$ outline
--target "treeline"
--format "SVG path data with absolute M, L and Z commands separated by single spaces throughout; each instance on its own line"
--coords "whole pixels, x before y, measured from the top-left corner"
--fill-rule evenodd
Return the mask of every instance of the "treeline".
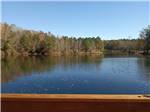
M 119 51 L 129 53 L 141 52 L 139 51 L 144 52 L 144 43 L 145 45 L 144 39 L 120 39 L 118 40 L 110 40 L 104 41 L 105 45 L 104 43 L 105 47 L 105 49 L 109 51 Z
M 105 50 L 109 50 L 109 52 L 112 51 L 120 51 L 130 53 L 134 53 L 149 54 L 150 52 L 150 25 L 146 28 L 145 28 L 140 32 L 139 37 L 138 39 L 124 39 L 114 40 L 110 40 L 104 41 Z
M 19 28 L 14 25 L 9 25 L 5 23 L 6 24 L 1 24 L 1 50 L 4 55 L 14 55 L 18 54 L 25 55 L 41 55 L 60 54 L 68 54 L 89 53 L 102 53 L 102 52 L 104 48 L 103 42 L 100 37 L 93 37 L 79 38 L 63 36 L 62 37 L 58 37 L 49 32 L 47 33 L 40 31 L 26 30 Z
M 148 54 L 150 49 L 150 26 L 149 26 L 141 31 L 138 39 L 128 39 L 110 40 L 106 40 L 102 41 L 100 37 L 91 37 L 79 38 L 63 36 L 60 37 L 56 36 L 49 32 L 47 33 L 40 31 L 27 30 L 17 27 L 14 25 L 8 25 L 7 23 L 3 23 L 2 25 L 1 23 L 1 48 L 2 56 L 21 55 L 27 55 L 25 56 L 32 55 L 49 55 L 54 54 L 58 55 L 67 54 L 85 54 L 94 53 L 100 54 L 104 51 L 118 51 L 127 52 L 129 53 L 135 51 L 141 52 L 144 54 Z

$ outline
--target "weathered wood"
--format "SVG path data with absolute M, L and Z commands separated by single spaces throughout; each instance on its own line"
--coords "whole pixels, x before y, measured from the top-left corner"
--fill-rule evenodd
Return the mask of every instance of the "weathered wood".
M 2 105 L 2 112 L 150 112 L 150 98 L 146 97 L 145 97 L 142 95 L 110 95 L 84 94 L 3 94 L 1 95 Z

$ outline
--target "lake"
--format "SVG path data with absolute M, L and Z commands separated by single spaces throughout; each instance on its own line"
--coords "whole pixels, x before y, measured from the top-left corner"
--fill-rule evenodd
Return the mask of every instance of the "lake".
M 53 93 L 62 94 L 119 94 L 150 94 L 150 57 L 128 56 L 107 56 L 91 55 L 87 56 L 86 55 L 82 56 L 61 56 L 39 57 L 20 57 L 14 58 L 2 59 L 1 64 L 2 73 L 1 78 L 1 93 L 30 93 L 55 94 Z

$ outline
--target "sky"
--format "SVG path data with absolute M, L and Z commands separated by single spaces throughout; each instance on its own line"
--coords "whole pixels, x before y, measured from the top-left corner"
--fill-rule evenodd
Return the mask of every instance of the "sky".
M 47 1 L 43 2 L 41 1 L 37 2 L 34 1 L 30 2 L 25 1 L 21 2 L 17 1 L 10 2 L 12 1 L 3 1 L 2 4 L 2 22 L 6 22 L 9 24 L 14 24 L 19 27 L 21 27 L 25 29 L 30 29 L 39 31 L 40 30 L 46 32 L 50 31 L 51 32 L 56 35 L 60 36 L 65 35 L 65 36 L 82 37 L 88 37 L 99 36 L 103 39 L 107 40 L 109 39 L 132 38 L 137 38 L 139 37 L 139 33 L 142 29 L 148 25 L 150 25 L 150 2 L 146 1 L 142 2 L 134 1 L 130 2 L 128 1 L 124 2 L 118 1 L 113 2 L 111 1 L 104 2 L 100 1 L 90 2 L 78 2 L 53 2 Z

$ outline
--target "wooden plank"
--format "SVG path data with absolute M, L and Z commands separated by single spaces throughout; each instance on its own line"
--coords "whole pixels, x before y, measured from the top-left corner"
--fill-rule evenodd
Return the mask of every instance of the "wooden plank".
M 145 97 L 142 95 L 108 95 L 88 94 L 1 94 L 2 106 L 2 112 L 150 112 L 150 99 L 149 97 Z

